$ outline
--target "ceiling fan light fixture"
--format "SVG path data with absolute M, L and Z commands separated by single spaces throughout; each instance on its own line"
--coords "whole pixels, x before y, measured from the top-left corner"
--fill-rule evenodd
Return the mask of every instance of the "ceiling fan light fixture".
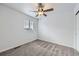
M 38 6 L 36 11 L 32 11 L 35 12 L 36 12 L 36 17 L 39 16 L 43 16 L 41 15 L 46 16 L 47 16 L 46 13 L 47 12 L 53 11 L 54 9 L 53 8 L 45 9 L 44 10 L 44 5 L 42 3 L 38 3 Z
M 40 16 L 44 14 L 43 10 L 42 12 L 41 12 L 36 13 Z

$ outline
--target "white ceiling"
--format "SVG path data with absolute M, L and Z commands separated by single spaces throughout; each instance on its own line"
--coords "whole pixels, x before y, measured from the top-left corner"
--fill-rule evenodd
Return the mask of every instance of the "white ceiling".
M 35 13 L 31 11 L 35 11 L 37 7 L 37 4 L 35 3 L 5 3 L 2 5 L 5 5 L 9 7 L 24 13 L 33 17 L 36 18 L 35 15 Z M 44 9 L 52 8 L 50 7 L 54 8 L 54 11 L 50 12 L 53 13 L 58 13 L 69 12 L 74 11 L 74 8 L 76 4 L 72 3 L 44 3 L 45 6 Z M 50 13 L 49 11 L 48 13 Z M 46 14 L 47 14 L 47 13 L 46 12 Z

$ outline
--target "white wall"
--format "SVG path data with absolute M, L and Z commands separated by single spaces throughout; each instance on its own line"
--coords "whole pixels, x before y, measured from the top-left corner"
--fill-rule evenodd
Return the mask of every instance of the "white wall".
M 4 51 L 8 49 L 12 48 L 25 43 L 35 40 L 37 38 L 37 34 L 36 31 L 28 31 L 24 30 L 24 21 L 25 19 L 38 20 L 36 19 L 26 15 L 25 17 L 25 15 L 20 13 L 5 6 L 0 5 L 0 52 Z
M 66 46 L 73 47 L 74 49 L 74 12 L 73 11 L 69 11 L 69 12 L 65 10 L 67 12 L 60 12 L 58 13 L 50 12 L 47 17 L 44 17 L 40 18 L 39 25 L 39 37 L 40 39 L 55 43 L 60 44 Z
M 75 45 L 77 50 L 79 51 L 79 13 L 75 16 L 77 18 L 75 20 L 76 22 L 75 26 L 76 24 L 76 30 L 75 31 L 76 35 L 75 42 L 76 40 L 76 45 Z M 79 4 L 76 4 L 76 6 L 74 10 L 75 15 L 76 13 L 79 9 Z

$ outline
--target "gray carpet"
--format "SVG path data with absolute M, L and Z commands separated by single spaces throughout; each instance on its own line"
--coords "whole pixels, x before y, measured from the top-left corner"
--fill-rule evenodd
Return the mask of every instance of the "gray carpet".
M 23 45 L 19 47 L 6 51 L 2 53 L 0 53 L 0 56 L 79 56 L 79 52 L 72 48 L 60 45 L 53 43 L 48 42 L 40 40 L 37 40 L 33 41 L 29 43 Z

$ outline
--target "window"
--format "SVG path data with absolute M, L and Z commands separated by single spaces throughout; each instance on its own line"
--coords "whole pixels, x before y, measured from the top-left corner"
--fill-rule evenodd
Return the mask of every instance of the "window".
M 34 25 L 33 21 L 30 21 L 30 28 L 32 31 L 34 26 L 33 23 Z
M 31 20 L 24 20 L 24 29 L 27 30 L 33 30 L 33 21 Z

